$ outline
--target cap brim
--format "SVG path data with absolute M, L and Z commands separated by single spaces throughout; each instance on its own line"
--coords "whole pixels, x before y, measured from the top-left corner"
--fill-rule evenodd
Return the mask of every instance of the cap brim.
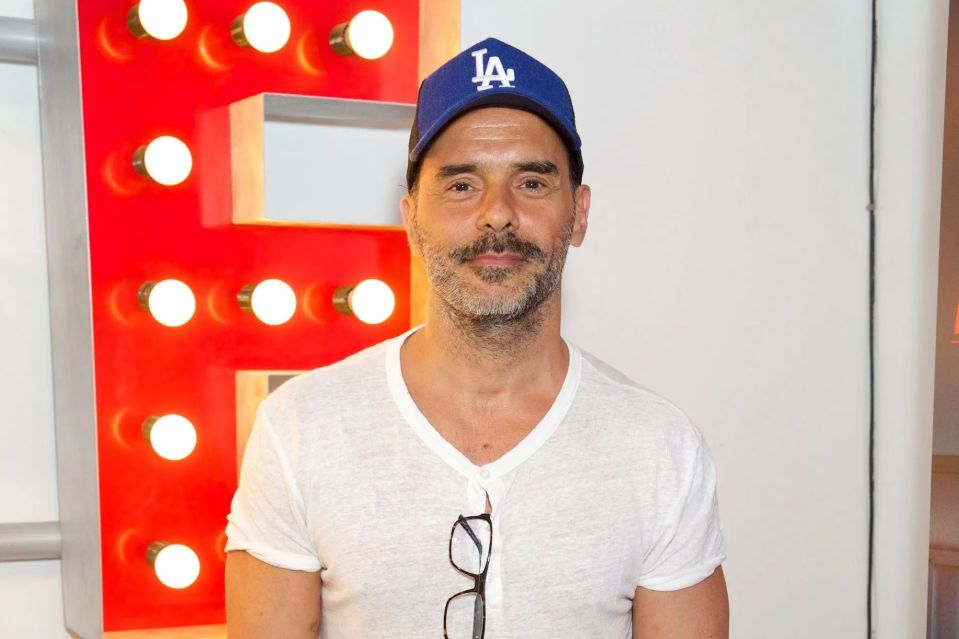
M 576 131 L 571 131 L 553 115 L 550 108 L 539 101 L 514 89 L 507 90 L 495 88 L 480 95 L 472 95 L 452 106 L 438 118 L 428 130 L 419 134 L 419 140 L 409 155 L 409 162 L 417 162 L 423 152 L 429 145 L 450 122 L 466 112 L 483 107 L 502 106 L 526 110 L 540 117 L 553 127 L 569 147 L 576 152 L 581 148 L 581 141 Z

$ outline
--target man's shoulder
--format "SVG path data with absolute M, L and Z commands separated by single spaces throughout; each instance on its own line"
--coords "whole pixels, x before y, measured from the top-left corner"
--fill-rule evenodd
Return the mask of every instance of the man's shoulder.
M 656 392 L 634 380 L 616 368 L 592 354 L 580 349 L 583 365 L 583 390 L 588 394 L 611 401 L 646 404 L 668 410 L 680 410 L 672 402 Z
M 580 350 L 582 357 L 582 375 L 579 398 L 588 411 L 604 420 L 604 424 L 620 423 L 629 431 L 647 437 L 657 432 L 672 439 L 679 437 L 692 443 L 701 439 L 701 433 L 684 410 L 659 393 L 635 381 L 611 365 L 586 351 Z

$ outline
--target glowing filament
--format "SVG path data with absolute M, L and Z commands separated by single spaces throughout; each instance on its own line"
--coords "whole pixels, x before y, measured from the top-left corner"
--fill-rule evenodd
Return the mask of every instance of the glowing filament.
M 360 11 L 349 23 L 345 23 L 335 26 L 330 37 L 330 43 L 334 50 L 341 55 L 355 54 L 364 59 L 377 59 L 385 55 L 390 49 L 393 43 L 394 37 L 393 27 L 389 19 L 382 13 L 372 10 Z
M 291 24 L 287 13 L 275 3 L 263 1 L 255 3 L 245 13 L 234 20 L 232 27 L 232 35 L 235 42 L 241 46 L 247 46 L 264 53 L 273 53 L 283 48 L 290 38 L 291 30 Z
M 196 431 L 192 423 L 183 416 L 175 414 L 169 414 L 158 417 L 153 416 L 144 421 L 142 432 L 144 436 L 158 455 L 166 460 L 177 461 L 183 459 L 190 455 L 195 448 L 197 441 Z
M 134 154 L 133 163 L 135 169 L 141 174 L 162 185 L 171 186 L 182 183 L 190 174 L 192 170 L 192 155 L 188 147 L 180 139 L 170 136 L 159 136 L 146 145 L 139 148 Z
M 187 8 L 183 0 L 141 0 L 138 4 L 131 8 L 127 16 L 127 23 L 132 33 L 140 38 L 152 37 L 158 40 L 171 40 L 180 35 L 186 27 L 188 16 Z
M 255 285 L 247 285 L 239 292 L 238 301 L 243 310 L 253 313 L 259 320 L 268 325 L 280 325 L 290 320 L 296 311 L 297 301 L 296 295 L 292 288 L 284 281 L 277 279 L 267 279 Z
M 376 279 L 367 279 L 352 287 L 340 287 L 335 291 L 333 303 L 336 310 L 344 314 L 353 315 L 365 323 L 370 324 L 378 324 L 384 322 L 391 316 L 395 306 L 395 297 L 390 287 L 385 283 Z
M 157 322 L 165 326 L 174 327 L 181 326 L 190 320 L 195 312 L 196 304 L 195 297 L 190 287 L 178 280 L 168 279 L 158 282 L 149 282 L 142 284 L 138 292 L 138 298 L 140 305 L 148 310 Z
M 187 546 L 180 544 L 170 544 L 163 542 L 155 542 L 147 549 L 147 561 L 152 566 L 159 581 L 169 588 L 180 589 L 188 587 L 194 583 L 200 574 L 200 562 L 195 552 Z

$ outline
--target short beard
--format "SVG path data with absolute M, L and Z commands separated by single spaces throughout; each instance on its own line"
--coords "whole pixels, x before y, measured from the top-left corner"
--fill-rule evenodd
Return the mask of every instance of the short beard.
M 446 314 L 465 337 L 471 337 L 474 346 L 501 356 L 511 353 L 537 335 L 545 319 L 544 304 L 552 297 L 559 286 L 574 227 L 575 210 L 571 215 L 558 244 L 548 253 L 535 244 L 521 239 L 512 232 L 498 234 L 489 232 L 470 245 L 456 248 L 445 254 L 432 238 L 418 225 L 415 213 L 411 220 L 415 241 L 421 250 L 429 280 L 435 292 L 444 303 Z M 474 293 L 469 283 L 457 274 L 457 269 L 480 254 L 513 252 L 528 261 L 544 263 L 545 269 L 530 279 L 516 297 L 506 298 L 493 296 L 481 297 Z M 494 266 L 473 267 L 476 275 L 487 284 L 501 284 L 510 277 L 512 269 Z

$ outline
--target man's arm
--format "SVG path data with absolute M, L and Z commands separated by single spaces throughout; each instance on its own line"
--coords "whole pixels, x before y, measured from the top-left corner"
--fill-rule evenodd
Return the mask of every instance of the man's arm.
M 727 591 L 721 565 L 711 576 L 696 585 L 675 591 L 656 591 L 640 587 L 635 590 L 633 610 L 633 639 L 728 639 L 729 615 Z
M 226 610 L 228 639 L 316 639 L 319 635 L 321 604 L 321 580 L 319 572 L 305 572 L 279 568 L 258 560 L 243 550 L 227 552 L 226 569 Z

